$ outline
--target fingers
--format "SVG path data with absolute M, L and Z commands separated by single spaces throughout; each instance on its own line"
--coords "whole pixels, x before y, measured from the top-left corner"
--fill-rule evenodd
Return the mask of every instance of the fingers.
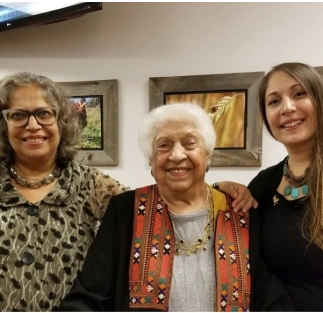
M 234 212 L 238 212 L 240 210 L 244 211 L 242 212 L 247 212 L 249 209 L 254 208 L 256 209 L 258 207 L 258 203 L 251 195 L 248 197 L 244 197 L 246 198 L 240 199 L 238 198 L 234 200 L 232 204 Z
M 223 181 L 219 183 L 219 189 L 227 193 L 230 197 L 234 199 L 232 203 L 232 205 L 234 212 L 238 212 L 240 210 L 244 211 L 242 212 L 246 212 L 251 208 L 255 208 L 259 207 L 257 201 L 253 198 L 249 190 L 245 185 L 229 181 Z
M 238 212 L 240 210 L 244 211 L 242 212 L 247 212 L 249 209 L 258 207 L 258 203 L 252 196 L 249 190 L 243 185 L 239 185 L 241 186 L 237 186 L 237 191 L 238 195 L 232 204 L 234 211 L 234 212 Z

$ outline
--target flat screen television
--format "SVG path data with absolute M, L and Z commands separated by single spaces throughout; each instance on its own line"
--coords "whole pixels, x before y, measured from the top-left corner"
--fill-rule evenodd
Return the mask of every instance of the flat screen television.
M 102 2 L 62 2 L 42 1 L 40 2 L 0 2 L 0 31 L 3 31 L 25 26 L 36 25 L 49 24 L 63 21 L 80 16 L 93 11 L 102 10 Z

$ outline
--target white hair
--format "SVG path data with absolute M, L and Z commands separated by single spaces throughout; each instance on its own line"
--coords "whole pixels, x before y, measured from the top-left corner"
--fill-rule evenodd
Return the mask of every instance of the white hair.
M 154 109 L 145 116 L 138 133 L 138 142 L 140 150 L 147 159 L 151 159 L 153 152 L 153 143 L 158 131 L 170 122 L 183 122 L 192 123 L 196 128 L 203 141 L 205 149 L 211 154 L 213 149 L 214 149 L 216 136 L 212 122 L 205 110 L 197 104 L 187 103 L 173 103 L 175 104 L 161 105 Z

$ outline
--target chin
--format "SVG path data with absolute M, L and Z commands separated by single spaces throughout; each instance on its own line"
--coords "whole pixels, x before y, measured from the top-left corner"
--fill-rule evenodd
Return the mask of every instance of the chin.
M 171 182 L 167 183 L 168 188 L 172 190 L 173 191 L 186 191 L 193 185 L 189 182 L 185 181 L 186 182 Z

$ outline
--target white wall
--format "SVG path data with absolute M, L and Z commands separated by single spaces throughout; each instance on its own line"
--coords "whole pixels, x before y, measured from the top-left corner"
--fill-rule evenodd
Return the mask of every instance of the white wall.
M 47 76 L 56 81 L 73 81 L 115 79 L 119 79 L 119 166 L 101 168 L 107 173 L 133 188 L 154 182 L 150 174 L 150 168 L 137 147 L 137 130 L 144 114 L 148 112 L 148 77 L 177 76 L 259 71 L 268 71 L 274 64 L 290 61 L 300 61 L 315 66 L 323 66 L 322 17 L 323 3 L 103 3 L 103 10 L 91 13 L 73 20 L 45 26 L 16 29 L 0 33 L 0 77 L 22 70 L 36 72 Z M 285 155 L 285 149 L 263 131 L 263 164 L 261 168 L 212 168 L 207 174 L 207 182 L 232 179 L 246 184 L 259 170 L 279 162 Z

